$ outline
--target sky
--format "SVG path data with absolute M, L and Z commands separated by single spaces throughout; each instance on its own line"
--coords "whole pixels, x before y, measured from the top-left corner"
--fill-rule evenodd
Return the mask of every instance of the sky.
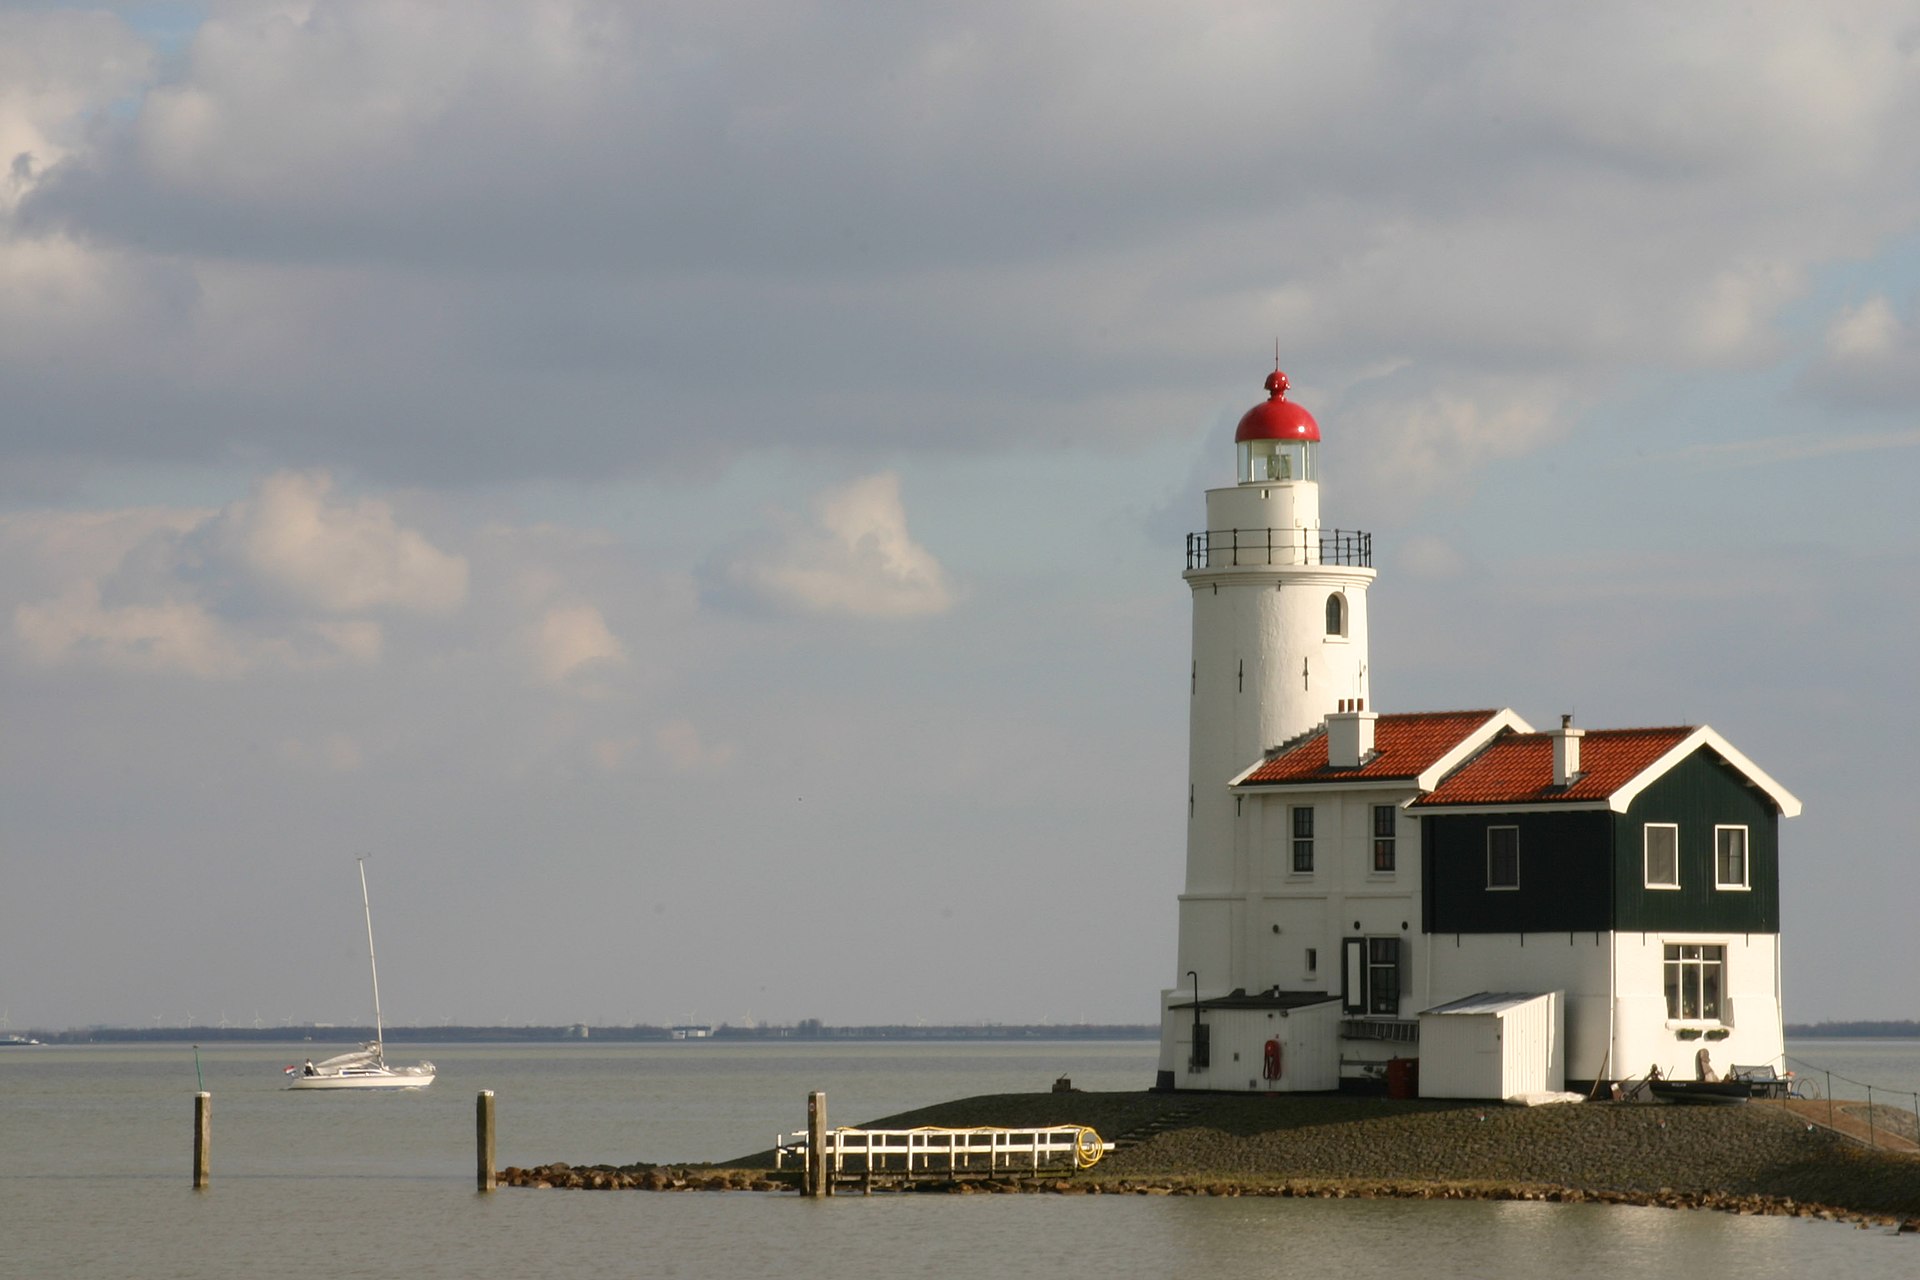
M 1374 534 L 1371 693 L 1382 712 L 1510 706 L 1537 726 L 1711 724 L 1806 805 L 1782 830 L 1787 1018 L 1920 1018 L 1911 778 L 1920 712 L 1920 164 L 1920 1 L 1806 3 L 991 3 L 355 0 L 0 4 L 0 1019 L 8 1028 L 367 1021 L 357 857 L 366 857 L 389 1023 L 1152 1022 L 1172 973 L 1184 834 L 1190 596 L 1179 575 L 1206 488 L 1232 482 L 1232 428 L 1279 357 L 1322 429 L 1322 519 Z

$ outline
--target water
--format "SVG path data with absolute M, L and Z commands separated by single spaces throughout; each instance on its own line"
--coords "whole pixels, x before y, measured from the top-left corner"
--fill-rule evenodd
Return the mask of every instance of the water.
M 1872 1084 L 1875 1101 L 1894 1106 L 1911 1106 L 1920 1090 L 1920 1042 L 1906 1039 L 1798 1039 L 1788 1042 L 1788 1067 L 1824 1087 L 1830 1078 L 1836 1097 L 1865 1099 L 1865 1084 Z
M 583 1272 L 698 1277 L 784 1274 L 853 1280 L 942 1270 L 1103 1278 L 1201 1274 L 1399 1276 L 1417 1272 L 1507 1280 L 1580 1280 L 1652 1271 L 1792 1278 L 1823 1270 L 1852 1277 L 1911 1276 L 1920 1265 L 1916 1241 L 1834 1224 L 1634 1208 L 1529 1204 L 1096 1197 L 843 1197 L 812 1203 L 791 1195 L 473 1191 L 473 1101 L 479 1088 L 497 1093 L 500 1165 L 724 1159 L 770 1146 L 776 1133 L 803 1128 L 807 1091 L 826 1089 L 833 1122 L 853 1123 L 964 1095 L 1044 1090 L 1061 1073 L 1088 1090 L 1138 1089 L 1153 1078 L 1153 1045 L 1126 1043 L 431 1046 L 441 1074 L 433 1089 L 412 1095 L 285 1093 L 278 1068 L 308 1056 L 308 1046 L 223 1046 L 200 1053 L 214 1108 L 213 1187 L 190 1189 L 193 1054 L 186 1047 L 51 1047 L 0 1052 L 0 1275 L 222 1279 L 299 1274 L 418 1279 Z M 1889 1087 L 1920 1085 L 1920 1042 L 1797 1042 L 1793 1056 Z

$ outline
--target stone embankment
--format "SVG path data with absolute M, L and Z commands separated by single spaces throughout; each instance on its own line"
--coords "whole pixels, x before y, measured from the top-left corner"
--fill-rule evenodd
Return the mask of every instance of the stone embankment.
M 1507 1199 L 1646 1205 L 1849 1219 L 1920 1229 L 1920 1156 L 1865 1147 L 1772 1103 L 1711 1107 L 1598 1103 L 1522 1108 L 1498 1104 L 1321 1096 L 1180 1095 L 1078 1092 L 989 1096 L 963 1100 L 869 1122 L 875 1128 L 1088 1125 L 1118 1145 L 1097 1167 L 1066 1177 L 920 1183 L 914 1190 L 1090 1194 Z M 507 1185 L 660 1190 L 774 1190 L 793 1184 L 770 1173 L 770 1151 L 715 1165 L 667 1168 L 642 1165 L 573 1169 L 559 1164 L 504 1172 Z

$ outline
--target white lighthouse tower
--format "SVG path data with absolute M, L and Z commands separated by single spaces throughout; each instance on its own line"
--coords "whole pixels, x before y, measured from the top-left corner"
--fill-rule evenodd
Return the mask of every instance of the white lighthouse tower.
M 1227 995 L 1236 987 L 1246 929 L 1246 886 L 1234 884 L 1236 841 L 1246 840 L 1231 782 L 1280 744 L 1318 727 L 1329 714 L 1353 712 L 1350 728 L 1364 740 L 1370 731 L 1367 589 L 1374 579 L 1369 534 L 1322 529 L 1318 472 L 1319 426 L 1309 411 L 1286 399 L 1288 378 L 1277 367 L 1265 382 L 1270 397 L 1245 413 L 1237 427 L 1235 484 L 1206 491 L 1206 530 L 1188 536 L 1185 578 L 1194 594 L 1186 884 L 1180 899 L 1177 985 L 1163 993 L 1163 1022 L 1169 1007 Z M 1172 1037 L 1163 1036 L 1161 1080 L 1170 1080 Z

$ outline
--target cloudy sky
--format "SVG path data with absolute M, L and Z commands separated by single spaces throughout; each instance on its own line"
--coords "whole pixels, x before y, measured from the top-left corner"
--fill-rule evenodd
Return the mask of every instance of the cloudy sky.
M 11 1026 L 365 1020 L 356 855 L 368 855 L 390 1021 L 1151 1021 L 1172 967 L 1184 824 L 1188 593 L 1178 574 L 1205 486 L 1231 481 L 1231 429 L 1280 353 L 1322 429 L 1325 519 L 1375 534 L 1373 689 L 1380 710 L 1510 706 L 1538 725 L 1711 723 L 1806 802 L 1784 833 L 1788 1017 L 1920 1017 L 1911 773 L 1920 714 L 1920 164 L 1920 0 L 1845 3 L 916 3 L 363 0 L 0 5 L 0 1009 Z

